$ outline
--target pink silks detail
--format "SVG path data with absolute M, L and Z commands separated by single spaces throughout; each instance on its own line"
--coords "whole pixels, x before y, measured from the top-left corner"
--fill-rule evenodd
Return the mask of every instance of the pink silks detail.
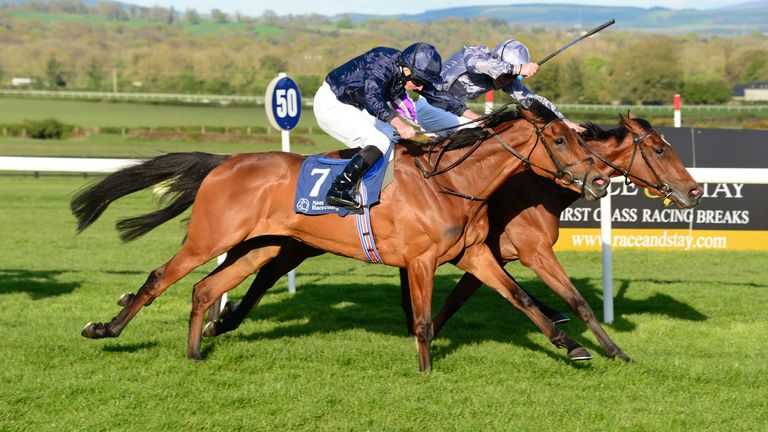
M 419 125 L 416 112 L 415 104 L 406 91 L 402 91 L 404 92 L 396 98 L 393 103 L 395 111 L 409 121 L 418 126 Z

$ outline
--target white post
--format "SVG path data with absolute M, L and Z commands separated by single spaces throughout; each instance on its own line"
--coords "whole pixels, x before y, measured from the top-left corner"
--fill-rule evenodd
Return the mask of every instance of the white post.
M 282 129 L 281 132 L 281 137 L 282 151 L 286 152 L 290 152 L 290 131 Z M 295 270 L 291 270 L 288 274 L 288 289 L 289 293 L 294 294 L 296 293 L 295 276 Z M 282 72 L 277 76 L 281 78 L 287 76 L 287 74 Z
M 225 306 L 228 299 L 227 293 L 225 293 L 213 303 L 209 309 L 208 314 L 208 321 L 211 322 L 217 321 L 219 317 Z M 219 265 L 225 261 L 227 255 L 225 253 L 218 256 L 217 259 L 217 264 Z
M 676 128 L 680 128 L 681 126 L 681 98 L 679 94 L 675 94 L 674 97 L 674 127 Z
M 282 151 L 286 152 L 290 152 L 290 131 L 286 130 L 282 130 L 281 132 L 282 146 Z
M 228 298 L 226 291 L 220 298 L 218 301 L 219 301 L 219 311 L 223 310 Z M 217 262 L 219 265 L 223 263 L 228 255 L 225 253 L 217 257 Z
M 601 216 L 600 215 L 601 231 L 602 261 L 603 277 L 603 298 L 604 322 L 610 324 L 614 321 L 613 292 L 612 262 L 611 219 L 612 208 L 611 203 L 611 186 L 609 182 L 607 195 L 600 200 L 600 204 Z

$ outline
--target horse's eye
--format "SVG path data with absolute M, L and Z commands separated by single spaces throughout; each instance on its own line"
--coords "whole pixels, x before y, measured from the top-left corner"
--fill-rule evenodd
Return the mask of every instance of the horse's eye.
M 565 144 L 565 139 L 561 137 L 560 137 L 556 139 L 555 142 L 557 145 L 561 145 Z
M 658 147 L 654 150 L 657 155 L 663 155 L 665 151 L 666 150 L 662 147 Z

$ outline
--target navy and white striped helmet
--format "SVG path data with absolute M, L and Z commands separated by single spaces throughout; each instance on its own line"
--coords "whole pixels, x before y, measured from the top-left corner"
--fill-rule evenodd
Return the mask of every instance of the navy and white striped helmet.
M 409 46 L 403 51 L 401 56 L 405 66 L 411 70 L 412 76 L 426 84 L 437 85 L 445 83 L 440 74 L 442 67 L 442 60 L 440 55 L 435 47 L 422 41 Z

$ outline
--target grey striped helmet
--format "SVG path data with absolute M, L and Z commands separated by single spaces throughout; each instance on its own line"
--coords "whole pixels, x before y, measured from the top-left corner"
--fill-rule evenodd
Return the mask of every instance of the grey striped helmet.
M 515 65 L 522 64 L 526 64 L 531 62 L 530 54 L 528 48 L 522 43 L 514 39 L 508 39 L 498 44 L 492 51 L 492 56 L 501 59 L 507 63 Z

